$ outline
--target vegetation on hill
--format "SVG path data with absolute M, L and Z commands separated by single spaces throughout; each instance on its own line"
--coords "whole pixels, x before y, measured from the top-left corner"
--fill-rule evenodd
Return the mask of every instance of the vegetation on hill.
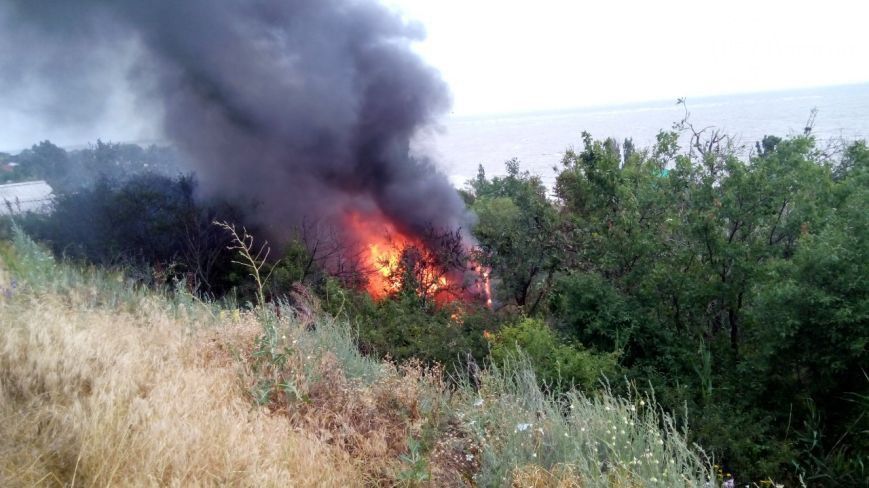
M 558 395 L 544 393 L 521 355 L 453 382 L 437 367 L 384 362 L 359 354 L 349 325 L 319 312 L 305 315 L 281 301 L 242 309 L 227 303 L 201 300 L 182 288 L 151 290 L 133 282 L 121 272 L 59 263 L 19 231 L 2 249 L 0 313 L 4 325 L 0 334 L 0 482 L 3 486 L 151 484 L 168 485 L 373 485 L 494 486 L 512 484 L 519 486 L 699 486 L 716 475 L 700 451 L 689 445 L 685 435 L 649 396 L 615 397 L 606 392 L 587 396 L 572 389 Z
M 619 476 L 604 459 L 634 460 L 601 444 L 574 444 L 584 425 L 566 405 L 582 410 L 583 417 L 623 413 L 635 426 L 656 421 L 666 432 L 663 437 L 703 446 L 723 472 L 735 475 L 736 481 L 760 483 L 770 478 L 796 486 L 859 486 L 869 479 L 869 151 L 864 140 L 823 147 L 808 133 L 787 138 L 770 137 L 745 148 L 718 132 L 696 131 L 686 119 L 649 148 L 638 148 L 631 141 L 596 140 L 584 133 L 580 147 L 567 151 L 551 190 L 516 161 L 508 161 L 505 174 L 493 178 L 481 171 L 461 193 L 478 218 L 476 260 L 491 269 L 494 307 L 463 304 L 460 308 L 421 299 L 407 288 L 374 301 L 360 285 L 359 277 L 330 274 L 320 249 L 301 238 L 287 242 L 262 289 L 228 248 L 230 236 L 212 224 L 215 219 L 245 225 L 254 237 L 267 231 L 250 224 L 256 205 L 196 199 L 195 179 L 144 174 L 126 180 L 107 180 L 70 193 L 60 193 L 52 215 L 16 216 L 18 224 L 57 255 L 79 264 L 123 269 L 123 286 L 154 297 L 142 287 L 162 291 L 164 308 L 185 296 L 212 317 L 241 317 L 252 331 L 237 357 L 250 398 L 290 416 L 290 425 L 325 443 L 330 452 L 366 460 L 360 464 L 368 480 L 475 475 L 482 484 L 553 477 L 598 481 L 605 476 Z M 357 395 L 375 413 L 386 403 L 413 412 L 392 420 L 377 456 L 354 444 L 373 435 L 352 430 Z M 330 330 L 344 338 L 327 366 L 320 355 L 297 347 Z M 319 397 L 318 378 L 341 370 L 341 378 L 327 380 L 347 387 L 340 397 Z M 332 424 L 298 424 L 306 414 L 319 423 L 317 405 L 344 405 Z M 667 417 L 628 417 L 652 396 Z M 443 452 L 472 456 L 463 464 L 449 464 Z M 355 432 L 355 441 L 338 432 L 338 423 Z M 629 475 L 662 480 L 663 471 Z M 405 385 L 413 398 L 392 398 Z M 451 448 L 438 443 L 457 432 Z M 184 327 L 211 319 L 183 319 Z M 690 143 L 679 147 L 680 131 Z M 597 445 L 598 458 L 584 448 Z

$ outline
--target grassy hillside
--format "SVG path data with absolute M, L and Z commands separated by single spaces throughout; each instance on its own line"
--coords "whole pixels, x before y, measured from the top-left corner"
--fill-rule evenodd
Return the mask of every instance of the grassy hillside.
M 360 355 L 349 327 L 317 311 L 313 301 L 300 308 L 314 310 L 304 315 L 286 303 L 248 309 L 224 303 L 205 303 L 184 292 L 184 286 L 158 293 L 137 287 L 118 272 L 76 268 L 58 262 L 19 232 L 12 243 L 3 243 L 0 270 L 0 477 L 1 486 L 62 485 L 183 485 L 308 486 L 312 485 L 555 486 L 701 486 L 715 475 L 710 464 L 648 397 L 618 398 L 605 394 L 589 398 L 572 391 L 556 398 L 543 393 L 522 358 L 471 375 L 453 375 L 412 364 L 395 365 Z

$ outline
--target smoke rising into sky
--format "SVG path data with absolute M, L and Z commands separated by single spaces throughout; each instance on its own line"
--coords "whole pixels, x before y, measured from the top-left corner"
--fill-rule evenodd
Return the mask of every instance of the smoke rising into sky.
M 232 198 L 256 198 L 263 204 L 261 211 L 275 233 L 306 219 L 335 223 L 350 210 L 383 214 L 405 231 L 417 233 L 426 225 L 454 228 L 467 225 L 464 206 L 454 189 L 427 161 L 409 156 L 409 141 L 419 130 L 426 130 L 450 107 L 450 94 L 440 75 L 410 50 L 410 43 L 423 37 L 422 29 L 370 0 L 232 0 L 217 2 L 206 0 L 116 0 L 38 1 L 20 0 L 0 6 L 0 89 L 28 105 L 22 109 L 68 129 L 106 123 L 104 114 L 119 107 L 140 112 L 143 122 L 159 120 L 159 131 L 188 155 L 205 192 Z

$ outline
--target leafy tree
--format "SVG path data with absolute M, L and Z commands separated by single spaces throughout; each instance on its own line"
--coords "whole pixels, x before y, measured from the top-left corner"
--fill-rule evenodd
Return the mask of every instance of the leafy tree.
M 477 178 L 469 182 L 474 194 L 474 202 L 471 208 L 476 212 L 479 220 L 474 232 L 479 242 L 480 255 L 479 260 L 499 278 L 494 287 L 498 303 L 505 304 L 511 303 L 530 314 L 535 313 L 551 287 L 553 276 L 559 264 L 561 255 L 558 234 L 559 219 L 556 209 L 547 201 L 545 188 L 540 179 L 520 170 L 518 160 L 512 160 L 506 163 L 507 176 L 487 179 L 481 165 Z

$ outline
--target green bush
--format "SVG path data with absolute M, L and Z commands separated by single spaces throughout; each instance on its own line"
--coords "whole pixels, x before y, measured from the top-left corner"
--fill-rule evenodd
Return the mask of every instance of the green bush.
M 585 391 L 593 390 L 602 378 L 615 377 L 618 372 L 617 357 L 616 353 L 604 354 L 596 353 L 586 349 L 565 343 L 541 320 L 528 318 L 515 325 L 505 327 L 498 333 L 493 335 L 491 355 L 496 364 L 503 364 L 514 358 L 519 351 L 528 356 L 530 363 L 539 379 L 546 384 L 560 390 L 576 386 Z

